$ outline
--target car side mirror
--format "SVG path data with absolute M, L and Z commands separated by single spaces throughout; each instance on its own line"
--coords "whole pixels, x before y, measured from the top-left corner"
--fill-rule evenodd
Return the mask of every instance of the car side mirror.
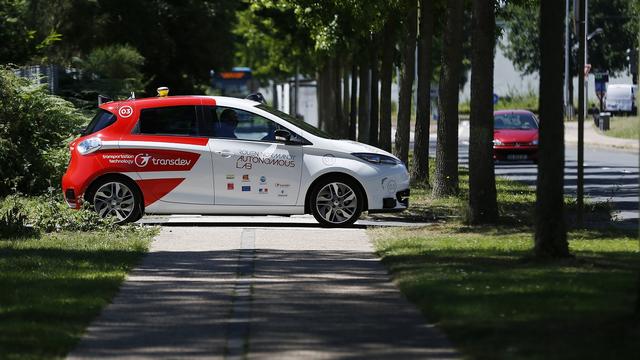
M 275 141 L 288 143 L 291 139 L 291 134 L 288 130 L 284 129 L 278 129 L 274 131 L 274 135 Z

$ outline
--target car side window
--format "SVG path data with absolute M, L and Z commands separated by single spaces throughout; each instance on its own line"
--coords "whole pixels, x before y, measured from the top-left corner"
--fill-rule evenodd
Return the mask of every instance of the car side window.
M 244 110 L 233 108 L 217 106 L 207 106 L 204 111 L 207 124 L 211 124 L 213 137 L 220 138 L 227 138 L 254 141 L 275 141 L 274 131 L 278 129 L 285 129 L 284 127 L 271 120 L 259 115 Z M 201 129 L 201 133 L 205 133 L 208 129 Z M 296 136 L 292 132 L 292 139 Z
M 198 135 L 196 123 L 197 119 L 195 106 L 173 106 L 171 107 L 165 107 L 142 109 L 140 115 L 137 128 L 140 134 L 167 135 L 196 136 Z

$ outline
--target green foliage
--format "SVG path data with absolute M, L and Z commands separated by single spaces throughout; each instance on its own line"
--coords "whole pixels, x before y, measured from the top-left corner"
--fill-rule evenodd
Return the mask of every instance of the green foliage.
M 35 46 L 34 42 L 35 34 L 33 30 L 29 29 L 22 17 L 23 10 L 23 2 L 14 0 L 0 1 L 0 38 L 1 47 L 0 48 L 0 63 L 22 63 L 32 55 L 35 50 Z
M 33 197 L 27 197 L 16 195 L 10 195 L 0 202 L 0 208 L 3 214 L 9 214 L 5 223 L 18 229 L 22 227 L 45 233 L 64 231 L 113 231 L 123 228 L 116 224 L 114 218 L 102 218 L 92 209 L 88 203 L 83 203 L 83 208 L 79 210 L 71 209 L 63 200 L 61 195 L 57 194 L 57 189 L 51 189 L 50 194 Z M 3 236 L 8 233 L 2 232 Z M 0 229 L 2 223 L 0 219 Z
M 281 79 L 296 73 L 296 66 L 303 73 L 310 73 L 314 72 L 313 65 L 312 50 L 313 44 L 308 32 L 297 23 L 296 16 L 292 8 L 282 3 L 254 2 L 245 9 L 237 13 L 237 23 L 233 31 L 238 38 L 236 45 L 237 64 L 251 66 L 254 75 L 260 78 L 270 78 Z
M 19 201 L 19 199 L 15 197 L 8 197 L 0 203 L 0 231 L 1 237 L 12 238 L 34 235 L 36 232 L 32 226 L 29 226 L 29 220 L 23 202 Z
M 77 70 L 72 78 L 64 78 L 61 82 L 61 95 L 83 108 L 94 108 L 98 95 L 105 95 L 115 99 L 129 98 L 131 92 L 142 93 L 146 85 L 142 71 L 145 60 L 136 49 L 128 45 L 110 45 L 93 49 L 85 58 L 74 58 L 74 64 Z
M 628 16 L 631 12 L 632 1 L 624 0 L 589 0 L 589 27 L 590 31 L 600 27 L 605 31 L 602 35 L 596 36 L 589 41 L 589 61 L 594 69 L 608 70 L 612 73 L 619 73 L 627 68 L 626 51 L 636 40 L 638 24 L 638 18 L 634 16 Z M 501 14 L 507 30 L 507 42 L 500 45 L 505 52 L 506 57 L 513 61 L 517 68 L 528 75 L 539 70 L 539 39 L 538 18 L 539 0 L 529 0 L 520 2 L 508 2 Z M 575 33 L 572 37 L 574 43 L 578 42 Z M 571 66 L 572 72 L 576 74 L 576 66 Z M 571 60 L 575 64 L 575 52 Z
M 21 65 L 36 57 L 40 57 L 57 42 L 61 40 L 60 34 L 53 32 L 41 33 L 32 27 L 27 18 L 28 10 L 28 2 L 21 0 L 2 0 L 0 3 L 0 42 L 2 45 L 0 48 L 0 64 L 12 63 Z
M 144 57 L 134 48 L 128 45 L 112 45 L 98 48 L 97 48 L 87 55 L 86 59 L 80 61 L 80 69 L 84 72 L 84 76 L 95 79 L 114 80 L 118 80 L 124 82 L 123 91 L 134 90 L 139 90 L 142 86 L 142 74 L 140 70 L 144 62 Z
M 70 103 L 58 97 L 49 95 L 45 89 L 25 79 L 17 77 L 10 68 L 0 67 L 0 197 L 16 191 L 27 194 L 43 193 L 50 185 L 59 188 L 60 180 L 68 161 L 66 145 L 71 133 L 87 120 Z
M 245 9 L 237 14 L 238 21 L 233 33 L 240 38 L 235 52 L 239 63 L 253 68 L 257 76 L 265 78 L 282 78 L 293 75 L 298 67 L 301 73 L 313 75 L 326 57 L 335 57 L 347 59 L 361 55 L 366 55 L 371 45 L 371 37 L 382 29 L 385 21 L 392 16 L 397 16 L 399 8 L 405 1 L 327 1 L 321 2 L 305 0 L 293 0 L 281 1 L 262 0 L 254 1 Z

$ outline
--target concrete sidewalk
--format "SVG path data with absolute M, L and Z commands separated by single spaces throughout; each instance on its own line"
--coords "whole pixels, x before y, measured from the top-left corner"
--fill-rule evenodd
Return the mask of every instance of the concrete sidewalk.
M 640 143 L 638 140 L 630 139 L 625 139 L 607 136 L 600 133 L 596 128 L 591 117 L 585 118 L 584 127 L 584 142 L 586 147 L 607 148 L 634 152 L 638 152 L 640 147 Z M 565 122 L 565 143 L 577 144 L 578 140 L 578 123 L 573 121 L 571 122 Z
M 460 357 L 434 325 L 429 325 L 413 305 L 407 302 L 391 282 L 386 270 L 374 255 L 371 243 L 362 229 L 192 227 L 165 227 L 153 243 L 151 251 L 128 278 L 114 301 L 90 327 L 78 347 L 69 355 L 70 359 L 122 358 L 127 359 L 175 358 L 324 359 L 348 358 L 353 359 L 449 359 Z

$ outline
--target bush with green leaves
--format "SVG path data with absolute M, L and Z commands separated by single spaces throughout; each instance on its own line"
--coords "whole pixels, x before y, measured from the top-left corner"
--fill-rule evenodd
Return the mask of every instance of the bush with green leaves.
M 16 195 L 8 196 L 0 202 L 0 237 L 13 237 L 26 235 L 37 232 L 80 231 L 95 231 L 99 230 L 114 231 L 120 228 L 116 223 L 114 218 L 102 218 L 92 209 L 88 203 L 83 204 L 83 208 L 78 210 L 69 208 L 60 195 L 53 191 L 48 194 L 35 197 L 28 197 Z
M 11 196 L 4 200 L 0 205 L 0 238 L 9 238 L 22 237 L 32 235 L 37 232 L 34 227 L 29 225 L 29 219 L 23 202 L 18 197 Z
M 146 85 L 142 69 L 145 59 L 133 46 L 116 44 L 94 49 L 85 56 L 74 58 L 73 63 L 76 70 L 71 78 L 65 77 L 61 78 L 61 94 L 83 108 L 94 108 L 98 95 L 104 95 L 116 99 L 128 98 L 132 92 L 142 93 Z
M 0 197 L 17 192 L 28 194 L 40 194 L 45 192 L 48 187 L 53 186 L 59 188 L 61 177 L 68 162 L 69 153 L 67 146 L 73 132 L 88 120 L 69 102 L 48 93 L 44 87 L 26 79 L 16 76 L 12 69 L 7 67 L 0 67 Z

